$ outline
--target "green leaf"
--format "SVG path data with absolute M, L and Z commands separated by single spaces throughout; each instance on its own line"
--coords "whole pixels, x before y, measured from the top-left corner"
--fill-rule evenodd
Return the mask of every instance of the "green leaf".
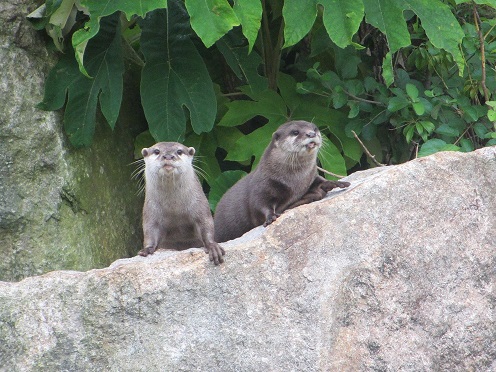
M 484 124 L 480 123 L 476 123 L 473 128 L 476 135 L 480 138 L 485 138 L 485 136 L 488 132 L 489 130 Z
M 272 138 L 272 135 L 280 125 L 288 120 L 284 118 L 278 118 L 278 119 L 271 121 L 260 128 L 242 137 L 238 140 L 233 148 L 227 149 L 228 153 L 226 160 L 237 161 L 241 162 L 251 160 L 254 156 L 255 160 L 252 167 L 255 167 Z
M 409 101 L 402 97 L 393 97 L 389 100 L 387 109 L 391 112 L 395 112 L 400 110 L 410 105 Z
M 409 125 L 404 128 L 403 133 L 408 144 L 409 143 L 410 143 L 412 139 L 415 132 L 415 125 Z
M 496 110 L 490 109 L 492 110 L 488 110 L 488 114 L 487 115 L 489 120 L 494 122 L 495 120 L 496 122 Z
M 324 7 L 323 22 L 332 41 L 339 47 L 344 48 L 349 45 L 353 45 L 356 47 L 363 48 L 352 41 L 352 37 L 356 33 L 364 15 L 364 5 L 362 0 L 321 0 L 319 1 Z
M 134 158 L 136 159 L 140 159 L 143 157 L 141 152 L 143 148 L 147 148 L 152 146 L 152 145 L 156 143 L 155 139 L 153 138 L 148 130 L 145 131 L 137 135 L 134 142 Z
M 406 90 L 407 94 L 411 99 L 415 103 L 418 99 L 419 92 L 417 88 L 414 84 L 408 83 L 406 85 Z
M 185 114 L 184 107 L 188 109 L 192 127 L 196 134 L 210 131 L 213 126 L 216 114 L 216 99 L 212 83 L 204 62 L 189 37 L 190 31 L 187 14 L 180 1 L 170 1 L 168 10 L 157 10 L 148 14 L 142 23 L 141 48 L 147 62 L 143 68 L 140 88 L 143 107 L 149 126 L 150 131 L 157 141 L 177 141 L 184 137 L 187 119 Z
M 421 19 L 422 25 L 431 43 L 438 48 L 442 48 L 452 55 L 458 66 L 460 76 L 463 76 L 464 64 L 464 59 L 459 47 L 465 34 L 448 6 L 440 1 L 426 0 L 401 0 L 407 9 L 411 10 Z
M 460 140 L 460 145 L 462 153 L 463 152 L 469 152 L 474 151 L 475 148 L 473 142 L 468 139 L 464 138 Z
M 72 43 L 79 66 L 82 73 L 89 76 L 83 63 L 83 59 L 85 55 L 85 50 L 89 40 L 95 36 L 99 32 L 101 18 L 113 14 L 118 11 L 122 11 L 126 14 L 128 21 L 135 14 L 143 18 L 146 13 L 152 10 L 167 7 L 167 0 L 155 0 L 117 1 L 85 0 L 80 0 L 81 6 L 87 8 L 90 14 L 90 20 L 85 23 L 84 27 L 73 34 Z
M 284 2 L 283 13 L 285 24 L 284 34 L 285 40 L 284 48 L 295 44 L 308 34 L 314 23 L 317 15 L 317 5 L 320 4 L 324 7 L 323 22 L 330 37 L 339 47 L 343 48 L 349 45 L 360 46 L 352 41 L 352 37 L 357 31 L 363 16 L 363 4 L 361 0 L 308 0 L 304 1 L 296 0 L 287 0 Z
M 447 124 L 441 124 L 435 131 L 436 133 L 442 135 L 449 137 L 456 137 L 460 135 L 460 134 L 459 130 Z
M 418 154 L 419 157 L 422 157 L 430 155 L 440 151 L 459 151 L 460 149 L 457 145 L 448 144 L 444 141 L 439 139 L 430 139 L 423 144 Z
M 298 0 L 284 0 L 283 15 L 285 25 L 284 30 L 284 41 L 285 39 L 284 47 L 292 46 L 298 42 L 309 33 L 315 21 L 317 14 L 317 0 L 308 0 L 304 1 Z
M 268 85 L 267 78 L 260 76 L 258 72 L 258 68 L 262 63 L 262 59 L 256 51 L 249 54 L 248 47 L 242 47 L 234 46 L 227 36 L 216 42 L 217 49 L 221 52 L 229 66 L 235 73 L 239 79 L 245 81 L 250 91 L 255 94 L 267 89 Z
M 234 11 L 229 4 L 227 0 L 205 0 L 201 1 L 193 0 L 186 0 L 185 5 L 190 17 L 191 22 L 191 26 L 203 42 L 207 48 L 211 46 L 235 26 L 240 24 L 239 20 Z
M 323 168 L 333 173 L 344 176 L 346 175 L 346 168 L 345 161 L 338 147 L 324 136 L 323 137 L 323 145 L 320 150 L 318 154 L 318 158 Z M 336 177 L 327 174 L 324 176 L 328 179 L 336 179 Z
M 260 29 L 262 16 L 262 6 L 260 0 L 235 0 L 233 9 L 235 13 L 240 21 L 242 26 L 242 31 L 244 35 L 248 41 L 248 53 L 251 53 L 253 47 L 257 38 L 259 29 Z
M 400 48 L 405 47 L 410 45 L 410 35 L 408 31 L 406 23 L 403 16 L 403 8 L 400 1 L 394 0 L 363 0 L 367 24 L 368 23 L 379 29 L 386 37 L 390 50 L 389 54 L 397 52 Z
M 239 180 L 247 174 L 245 172 L 238 170 L 232 171 L 226 171 L 221 174 L 210 184 L 209 201 L 210 208 L 215 211 L 216 206 L 226 191 L 231 187 Z
M 358 103 L 354 101 L 350 101 L 348 104 L 348 105 L 350 108 L 350 110 L 348 114 L 348 118 L 351 119 L 357 117 L 360 111 L 360 107 Z
M 384 79 L 386 86 L 389 87 L 394 81 L 394 73 L 392 63 L 392 53 L 388 52 L 385 57 L 383 61 L 382 67 L 383 71 L 382 75 Z
M 227 104 L 228 108 L 228 111 L 217 125 L 222 126 L 238 126 L 259 115 L 265 117 L 270 120 L 279 122 L 282 124 L 287 118 L 287 108 L 285 102 L 277 93 L 271 90 L 266 90 L 257 96 L 257 101 L 241 100 L 237 100 Z
M 194 165 L 196 171 L 199 177 L 205 179 L 209 185 L 221 174 L 221 171 L 215 155 L 218 146 L 215 137 L 212 132 L 199 134 L 192 133 L 184 140 L 184 144 L 195 148 Z
M 64 128 L 73 146 L 86 146 L 91 144 L 95 128 L 95 118 L 98 100 L 102 111 L 109 125 L 113 128 L 117 119 L 121 105 L 123 85 L 122 78 L 124 69 L 122 54 L 120 26 L 117 14 L 103 19 L 102 18 L 100 30 L 97 36 L 88 43 L 86 54 L 88 70 L 95 78 L 90 79 L 80 73 L 77 63 L 69 52 L 64 55 L 50 72 L 45 87 L 45 93 L 43 101 L 39 104 L 39 108 L 46 110 L 56 110 L 62 107 L 67 99 L 64 116 Z
M 416 114 L 420 116 L 424 114 L 425 112 L 425 108 L 422 102 L 414 102 L 413 101 L 412 106 Z
M 426 132 L 430 134 L 431 133 L 435 130 L 435 126 L 432 122 L 428 121 L 420 121 L 419 123 L 423 128 Z

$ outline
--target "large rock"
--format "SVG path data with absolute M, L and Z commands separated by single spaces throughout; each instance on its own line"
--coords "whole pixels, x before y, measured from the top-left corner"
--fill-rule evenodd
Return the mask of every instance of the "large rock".
M 327 199 L 288 211 L 266 229 L 259 227 L 241 238 L 226 244 L 226 262 L 220 267 L 213 266 L 200 248 L 177 252 L 158 252 L 152 256 L 119 260 L 108 268 L 81 272 L 60 271 L 26 279 L 18 283 L 0 283 L 0 365 L 7 371 L 69 371 L 92 370 L 119 371 L 369 371 L 483 371 L 496 370 L 496 299 L 494 289 L 496 278 L 496 150 L 495 146 L 470 153 L 441 153 L 401 165 L 356 173 L 347 179 L 353 184 L 348 190 L 331 192 Z
M 136 124 L 143 123 L 138 97 L 126 97 L 121 116 L 113 133 L 103 120 L 99 120 L 94 145 L 90 148 L 76 150 L 69 145 L 62 130 L 62 118 L 60 113 L 44 112 L 35 107 L 43 98 L 45 76 L 55 61 L 54 54 L 47 51 L 42 33 L 36 33 L 25 17 L 38 6 L 34 0 L 7 0 L 0 3 L 0 167 L 0 280 L 15 280 L 56 269 L 72 269 L 83 270 L 106 266 L 116 259 L 133 255 L 141 245 L 140 218 L 142 199 L 136 195 L 138 188 L 130 176 L 133 170 L 129 165 L 133 160 L 133 138 L 140 130 Z

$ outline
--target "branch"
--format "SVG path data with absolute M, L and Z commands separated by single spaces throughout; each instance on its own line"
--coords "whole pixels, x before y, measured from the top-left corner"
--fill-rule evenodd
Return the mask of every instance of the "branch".
M 480 17 L 478 13 L 476 3 L 473 4 L 474 8 L 473 10 L 474 16 L 474 21 L 477 32 L 479 37 L 481 56 L 481 66 L 482 70 L 481 83 L 482 89 L 483 87 L 484 97 L 486 102 L 490 100 L 490 94 L 488 89 L 486 85 L 486 67 L 485 48 L 484 37 L 482 33 L 481 26 L 480 28 L 481 22 Z
M 338 178 L 343 178 L 346 176 L 336 174 L 328 171 L 318 166 L 317 165 L 317 169 L 323 172 L 324 173 L 325 173 Z
M 375 159 L 375 155 L 372 155 L 359 138 L 355 132 L 355 131 L 352 130 L 352 132 L 354 136 L 360 144 L 364 151 L 367 155 L 377 166 L 381 166 L 382 167 L 387 165 L 385 165 L 380 163 Z

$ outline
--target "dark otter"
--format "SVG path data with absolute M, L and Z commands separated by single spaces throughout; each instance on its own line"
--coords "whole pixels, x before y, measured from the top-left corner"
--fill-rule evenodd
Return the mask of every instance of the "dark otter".
M 255 170 L 240 180 L 225 193 L 219 202 L 214 215 L 215 233 L 215 241 L 222 242 L 236 238 L 253 228 L 262 224 L 266 226 L 273 222 L 285 210 L 314 201 L 322 199 L 328 191 L 336 187 L 344 188 L 349 186 L 349 182 L 330 181 L 318 175 L 316 159 L 318 151 L 322 143 L 320 131 L 314 124 L 304 121 L 291 121 L 280 126 L 272 136 L 272 141 L 266 149 L 258 165 Z
M 143 210 L 143 227 L 144 237 L 143 248 L 138 254 L 142 256 L 153 254 L 158 248 L 178 250 L 183 250 L 192 247 L 205 247 L 205 251 L 216 265 L 223 262 L 224 249 L 214 240 L 214 225 L 208 202 L 193 168 L 193 156 L 196 149 L 174 142 L 160 142 L 149 148 L 143 148 L 142 153 L 145 163 L 145 200 Z

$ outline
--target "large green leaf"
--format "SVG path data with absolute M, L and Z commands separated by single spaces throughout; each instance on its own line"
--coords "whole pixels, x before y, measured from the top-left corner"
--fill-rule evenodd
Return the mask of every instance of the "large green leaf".
M 227 171 L 218 176 L 210 186 L 211 187 L 209 194 L 209 202 L 211 210 L 215 210 L 217 204 L 226 191 L 232 186 L 239 180 L 246 175 L 246 172 L 239 170 L 232 171 Z
M 267 89 L 268 85 L 267 78 L 260 76 L 258 72 L 258 68 L 262 63 L 261 57 L 255 52 L 249 53 L 248 48 L 233 45 L 233 43 L 227 36 L 216 42 L 216 45 L 218 49 L 223 55 L 230 68 L 234 71 L 238 78 L 246 83 L 250 92 L 255 94 Z
M 391 53 L 395 53 L 401 48 L 410 45 L 410 37 L 406 23 L 404 20 L 402 3 L 395 0 L 363 0 L 367 22 L 381 31 L 385 35 Z
M 201 1 L 195 0 L 186 0 L 185 3 L 187 10 L 190 16 L 191 26 L 196 33 L 201 39 L 206 47 L 210 47 L 230 30 L 235 26 L 239 25 L 240 23 L 234 11 L 227 0 L 205 0 Z
M 242 26 L 242 31 L 244 35 L 248 41 L 248 53 L 250 53 L 256 41 L 261 24 L 262 14 L 262 6 L 260 0 L 235 0 L 233 9 L 235 13 L 240 21 Z
M 459 47 L 465 35 L 461 27 L 448 6 L 440 1 L 426 0 L 401 0 L 405 5 L 405 9 L 411 9 L 420 19 L 427 36 L 434 46 L 444 49 L 452 55 L 458 66 L 460 76 L 463 76 L 464 64 L 464 59 Z
M 196 151 L 194 156 L 195 161 L 194 165 L 197 170 L 198 175 L 206 180 L 209 185 L 221 174 L 221 171 L 215 155 L 218 146 L 215 138 L 212 132 L 209 133 L 203 133 L 199 135 L 195 133 L 191 133 L 184 141 L 185 145 L 194 147 Z
M 284 122 L 287 118 L 287 109 L 284 101 L 277 93 L 271 90 L 267 90 L 254 97 L 257 101 L 241 100 L 237 100 L 227 104 L 228 108 L 228 111 L 217 125 L 221 126 L 238 126 L 259 115 L 264 117 L 271 121 Z
M 283 15 L 285 24 L 284 31 L 284 36 L 285 42 L 284 47 L 292 46 L 298 42 L 309 33 L 315 21 L 317 14 L 317 0 L 308 0 L 304 1 L 298 0 L 285 0 L 283 10 Z
M 320 162 L 323 168 L 333 173 L 344 176 L 346 175 L 346 168 L 345 161 L 340 151 L 336 145 L 328 140 L 324 140 L 318 156 Z M 326 174 L 326 178 L 331 179 L 336 179 L 336 177 Z
M 338 47 L 344 48 L 349 45 L 359 46 L 352 42 L 352 36 L 356 33 L 364 15 L 364 5 L 362 0 L 321 0 L 320 2 L 324 7 L 323 22 L 330 37 Z
M 163 8 L 167 8 L 167 0 L 109 0 L 105 1 L 99 0 L 80 0 L 80 5 L 88 10 L 90 14 L 90 18 L 83 28 L 77 31 L 73 34 L 72 41 L 79 67 L 82 73 L 88 75 L 83 63 L 83 59 L 85 55 L 85 50 L 89 40 L 95 36 L 99 32 L 101 18 L 113 14 L 118 11 L 124 12 L 129 20 L 135 14 L 139 16 L 144 17 L 146 13 L 155 9 Z
M 90 79 L 80 73 L 78 66 L 70 52 L 63 55 L 55 67 L 51 70 L 46 82 L 44 98 L 39 107 L 45 110 L 55 110 L 62 107 L 67 99 L 64 117 L 64 126 L 71 143 L 76 146 L 82 146 L 91 144 L 95 126 L 95 117 L 99 98 L 101 109 L 109 125 L 113 128 L 117 119 L 121 105 L 123 85 L 122 78 L 124 69 L 122 55 L 120 26 L 117 14 L 101 19 L 100 33 L 87 44 L 86 56 L 88 71 L 95 77 Z
M 146 60 L 142 73 L 141 86 L 141 95 L 144 111 L 152 134 L 157 141 L 169 140 L 176 141 L 184 138 L 186 123 L 185 106 L 189 111 L 192 128 L 197 134 L 210 131 L 213 126 L 216 114 L 216 100 L 212 82 L 202 59 L 189 37 L 190 31 L 187 14 L 180 1 L 170 1 L 168 10 L 159 9 L 148 14 L 142 23 L 141 47 Z
M 362 0 L 308 0 L 304 1 L 296 0 L 286 0 L 284 3 L 283 14 L 285 22 L 284 37 L 285 35 L 285 48 L 295 44 L 308 34 L 315 21 L 317 14 L 317 7 L 320 3 L 324 8 L 323 21 L 328 34 L 333 41 L 339 46 L 344 48 L 348 45 L 353 44 L 352 39 L 358 28 L 363 17 L 364 9 Z

